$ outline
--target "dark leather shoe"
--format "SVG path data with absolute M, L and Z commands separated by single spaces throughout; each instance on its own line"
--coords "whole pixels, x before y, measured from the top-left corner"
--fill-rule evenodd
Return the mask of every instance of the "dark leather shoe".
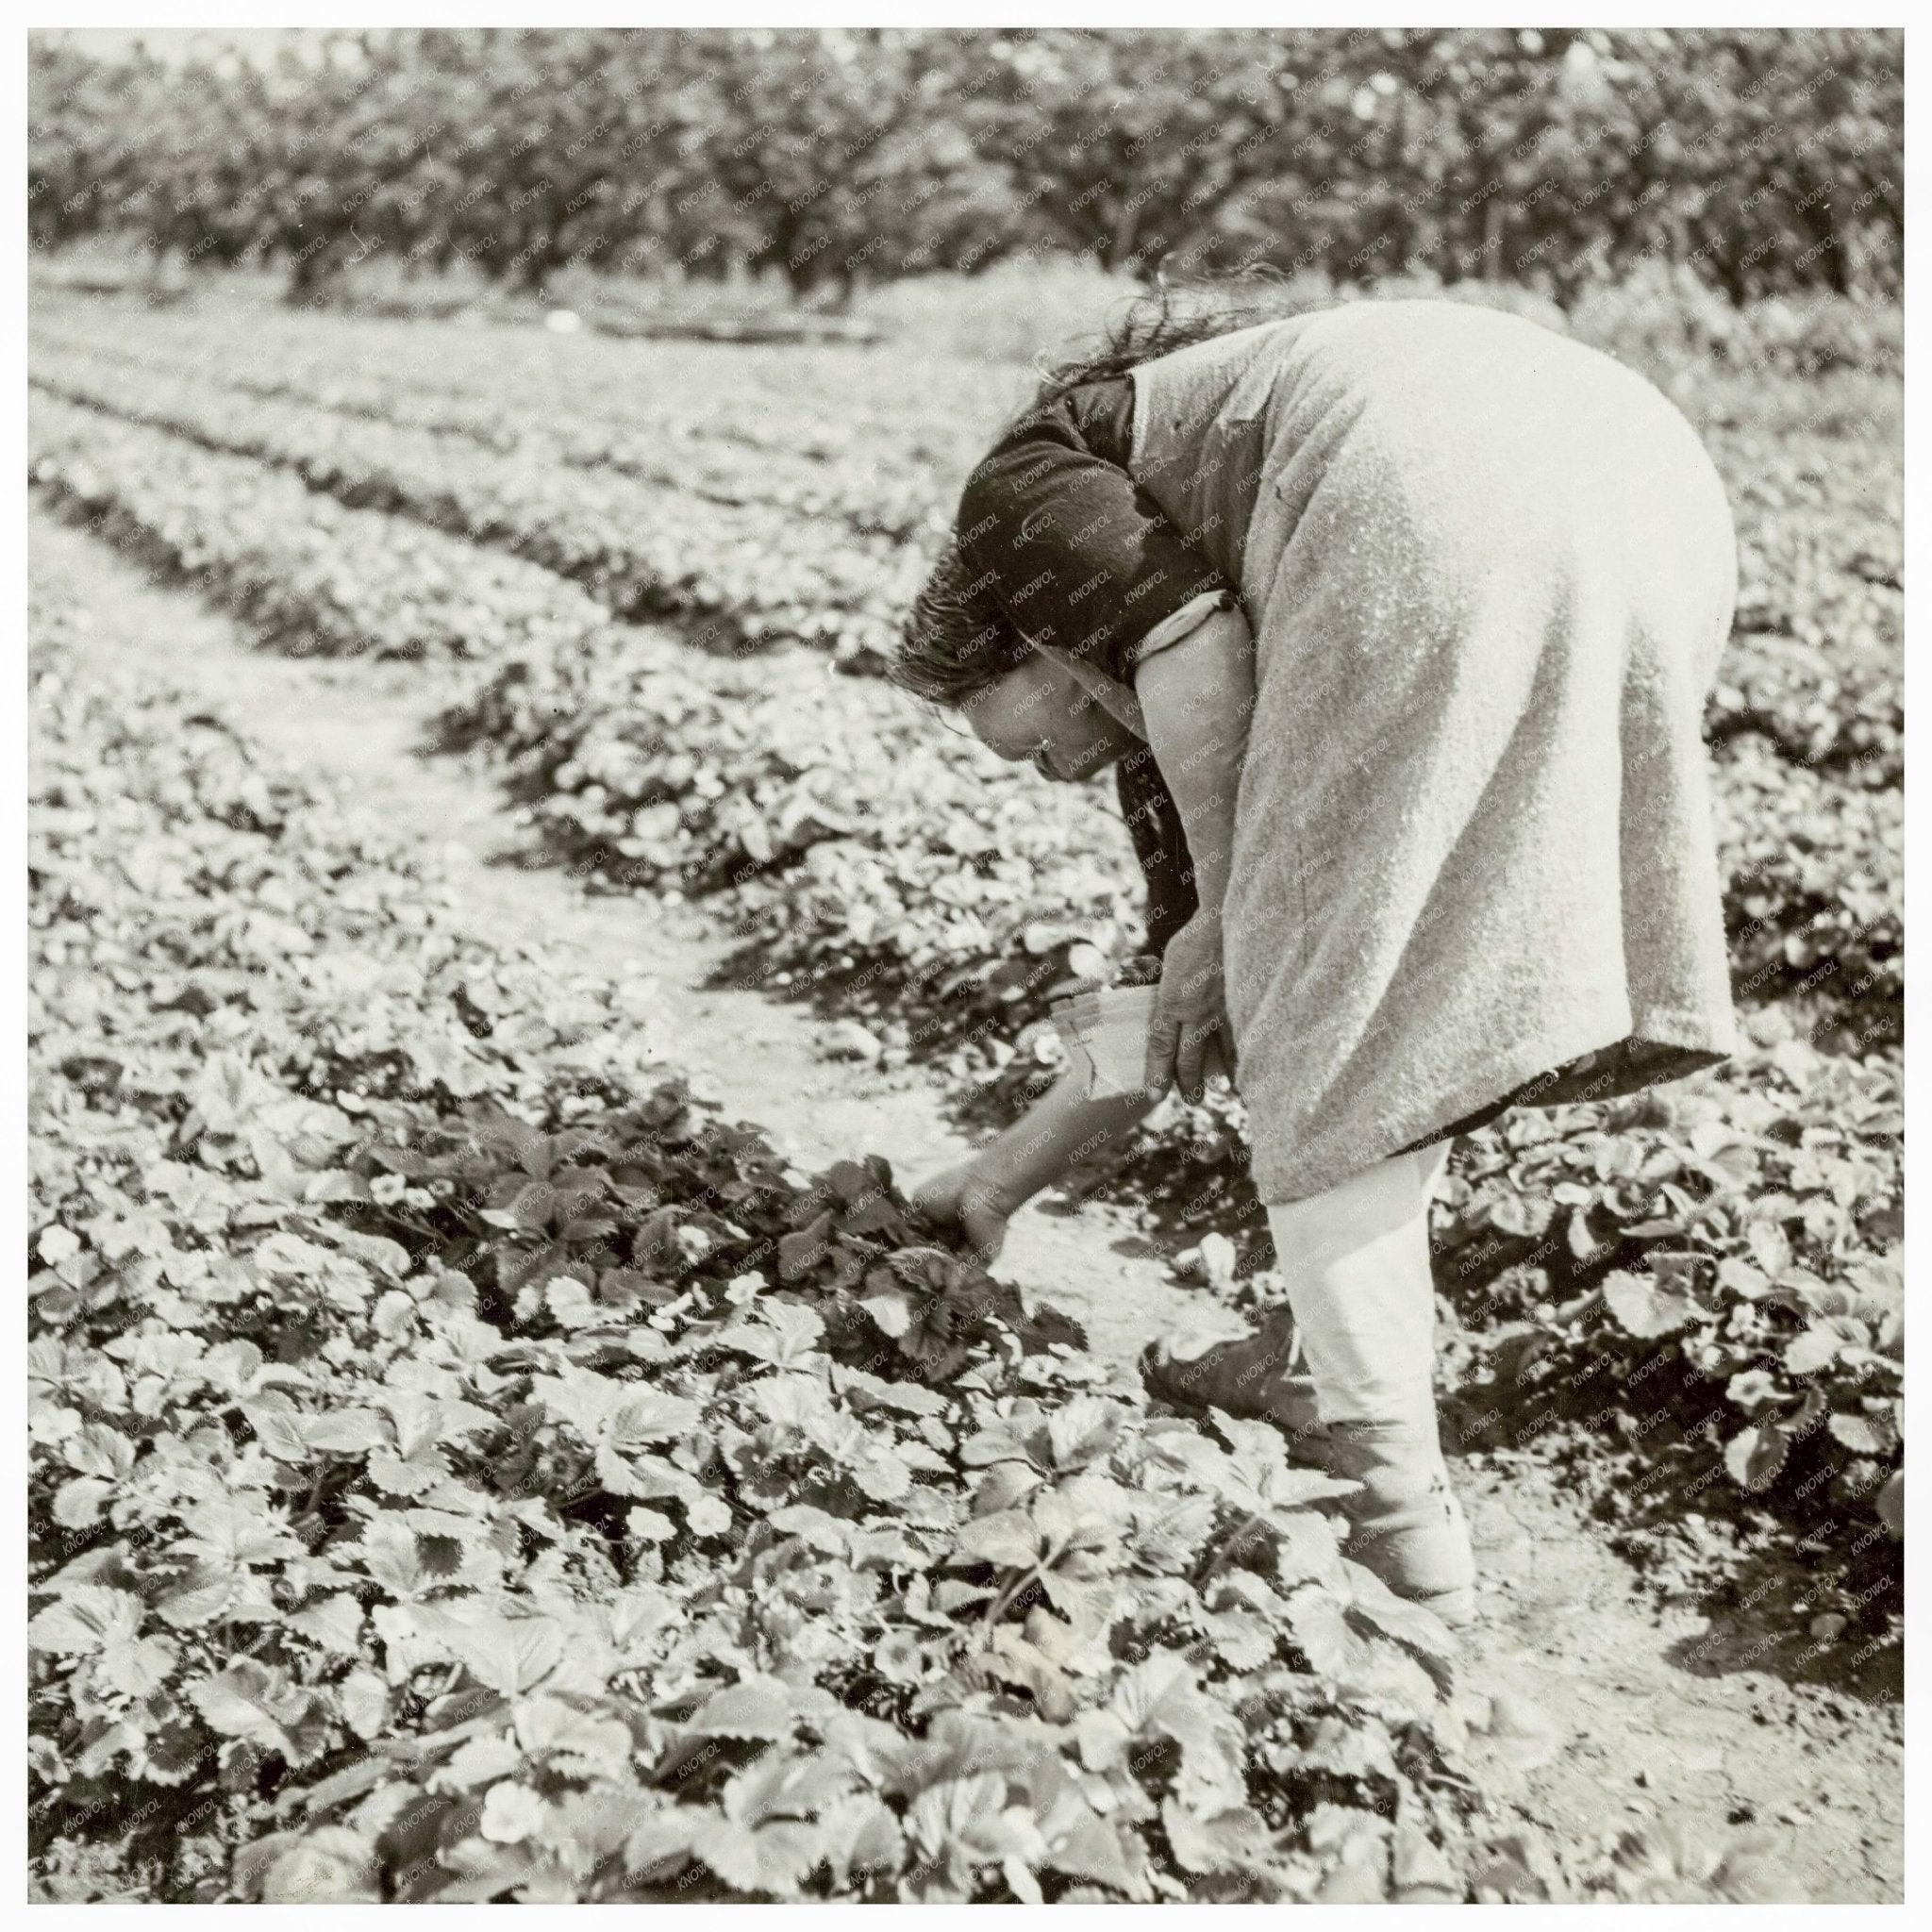
M 1271 1322 L 1253 1336 L 1218 1344 L 1197 1357 L 1180 1361 L 1166 1355 L 1158 1343 L 1150 1345 L 1140 1357 L 1141 1379 L 1151 1396 L 1178 1412 L 1202 1417 L 1218 1408 L 1237 1418 L 1271 1421 L 1290 1439 L 1290 1453 L 1298 1460 L 1324 1467 L 1327 1454 L 1312 1379 L 1289 1366 L 1294 1358 L 1292 1320 L 1284 1316 Z

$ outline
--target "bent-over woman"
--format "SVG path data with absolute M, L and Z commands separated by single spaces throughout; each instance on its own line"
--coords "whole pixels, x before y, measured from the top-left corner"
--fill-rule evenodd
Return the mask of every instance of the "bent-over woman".
M 1427 1207 L 1453 1139 L 1513 1107 L 1613 1096 L 1707 1067 L 1736 1047 L 1700 719 L 1736 600 L 1736 545 L 1724 487 L 1692 428 L 1659 391 L 1607 357 L 1527 320 L 1457 302 L 1366 300 L 1287 317 L 1129 318 L 1104 356 L 1056 374 L 970 475 L 951 542 L 908 620 L 895 675 L 907 689 L 961 712 L 994 753 L 1065 783 L 1111 768 L 1149 887 L 1148 946 L 1161 958 L 1144 1092 L 1091 1097 L 1078 1063 L 1025 1118 L 916 1197 L 990 1253 L 1013 1211 L 1103 1136 L 1128 1130 L 1172 1085 L 1194 1099 L 1210 1071 L 1237 1079 L 1289 1306 L 1262 1335 L 1180 1363 L 1157 1351 L 1143 1368 L 1158 1394 L 1296 1424 L 1336 1474 L 1353 1478 L 1351 1555 L 1452 1622 L 1474 1614 L 1472 1554 L 1438 1441 Z M 1308 1374 L 1286 1374 L 1290 1316 Z

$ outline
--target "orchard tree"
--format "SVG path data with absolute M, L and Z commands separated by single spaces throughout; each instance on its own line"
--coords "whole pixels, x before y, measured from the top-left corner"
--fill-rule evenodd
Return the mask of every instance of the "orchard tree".
M 1211 226 L 1221 203 L 1264 173 L 1259 145 L 1280 119 L 1274 81 L 1277 37 L 1239 30 L 1162 29 L 1116 32 L 1067 29 L 986 37 L 980 50 L 1011 75 L 1004 140 L 1012 193 L 1030 231 L 1111 269 L 1149 275 L 1160 257 L 1187 245 Z

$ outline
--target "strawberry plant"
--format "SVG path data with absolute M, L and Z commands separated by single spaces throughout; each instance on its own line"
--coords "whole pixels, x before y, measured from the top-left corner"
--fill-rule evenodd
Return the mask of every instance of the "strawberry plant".
M 1766 1515 L 1818 1573 L 1824 1589 L 1867 1630 L 1896 1627 L 1902 1531 L 1903 1332 L 1901 1111 L 1897 1064 L 1825 1054 L 1767 1024 L 1768 1043 L 1705 1078 L 1608 1105 L 1519 1116 L 1473 1138 L 1438 1199 L 1438 1285 L 1466 1312 L 1482 1314 L 1492 1384 L 1511 1415 L 1546 1407 L 1634 1436 L 1706 1514 Z
M 1725 908 L 1736 995 L 1742 1004 L 1787 997 L 1810 1004 L 1867 1041 L 1896 1045 L 1903 1032 L 1903 792 L 1853 785 L 1780 758 L 1755 735 L 1724 746 L 1714 764 L 1718 830 L 1727 871 Z

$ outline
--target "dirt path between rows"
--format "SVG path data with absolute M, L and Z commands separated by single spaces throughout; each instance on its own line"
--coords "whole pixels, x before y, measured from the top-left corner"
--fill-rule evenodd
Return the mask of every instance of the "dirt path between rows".
M 1780 1866 L 1817 1902 L 1902 1899 L 1902 1727 L 1898 1710 L 1735 1666 L 1736 1643 L 1702 1646 L 1710 1625 L 1688 1609 L 1655 1609 L 1578 1508 L 1528 1459 L 1479 1455 L 1456 1465 L 1487 1590 L 1483 1627 L 1469 1640 L 1469 1673 L 1479 1690 L 1510 1693 L 1540 1712 L 1548 1736 L 1508 1766 L 1490 1761 L 1482 1782 L 1528 1837 L 1586 1857 L 1627 1826 L 1671 1822 L 1715 1847 L 1740 1825 L 1768 1833 Z M 808 1168 L 868 1152 L 888 1154 L 902 1187 L 967 1152 L 930 1074 L 914 1067 L 892 1074 L 828 1056 L 824 1026 L 798 1008 L 742 989 L 706 990 L 726 949 L 689 908 L 658 909 L 640 897 L 591 896 L 563 872 L 519 863 L 517 817 L 484 774 L 420 751 L 448 672 L 341 660 L 292 659 L 254 648 L 234 625 L 186 597 L 152 588 L 108 548 L 34 509 L 30 581 L 77 591 L 92 615 L 85 647 L 110 660 L 135 659 L 225 708 L 245 733 L 391 830 L 412 827 L 445 851 L 463 922 L 496 942 L 526 936 L 576 948 L 587 967 L 620 976 L 648 972 L 659 981 L 665 1048 L 694 1086 Z M 1085 1323 L 1097 1353 L 1126 1362 L 1161 1328 L 1180 1294 L 1123 1208 L 1050 1202 L 1017 1216 L 999 1270 Z

